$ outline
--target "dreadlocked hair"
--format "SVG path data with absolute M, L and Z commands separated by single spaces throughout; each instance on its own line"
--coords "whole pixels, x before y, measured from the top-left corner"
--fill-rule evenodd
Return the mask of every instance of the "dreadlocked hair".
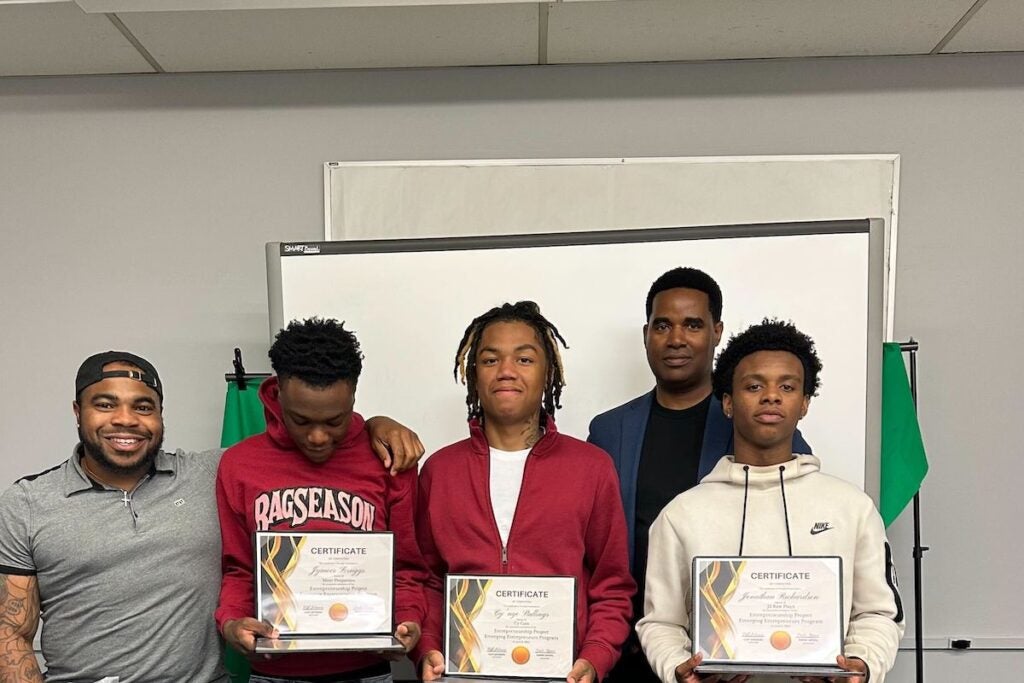
M 280 378 L 296 378 L 313 387 L 324 388 L 343 380 L 355 385 L 361 373 L 363 356 L 356 336 L 350 331 L 344 329 L 344 323 L 336 320 L 313 317 L 302 321 L 294 320 L 277 334 L 269 352 L 272 367 Z
M 793 354 L 800 360 L 804 371 L 803 394 L 808 397 L 815 396 L 820 385 L 819 373 L 822 369 L 822 364 L 817 353 L 814 342 L 810 337 L 797 329 L 792 323 L 775 319 L 764 318 L 760 324 L 752 325 L 744 331 L 731 337 L 725 348 L 718 356 L 713 374 L 713 391 L 716 397 L 720 399 L 726 394 L 732 394 L 735 369 L 744 358 L 759 351 L 784 351 Z
M 519 322 L 529 325 L 534 331 L 542 344 L 547 366 L 547 373 L 542 402 L 543 411 L 552 417 L 557 409 L 561 408 L 560 399 L 565 382 L 563 365 L 558 344 L 567 349 L 567 344 L 555 326 L 542 315 L 537 304 L 532 301 L 519 301 L 514 304 L 506 303 L 490 310 L 474 319 L 466 329 L 458 348 L 453 373 L 456 379 L 468 387 L 466 401 L 469 419 L 482 417 L 482 409 L 477 390 L 476 358 L 484 330 L 491 324 L 501 322 Z

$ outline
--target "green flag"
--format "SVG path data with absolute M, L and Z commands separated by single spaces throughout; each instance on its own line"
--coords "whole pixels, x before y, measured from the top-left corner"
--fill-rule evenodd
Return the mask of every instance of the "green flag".
M 894 521 L 918 491 L 928 470 L 928 464 L 902 352 L 899 343 L 885 343 L 883 347 L 882 386 L 880 513 L 886 528 Z
M 226 448 L 252 435 L 263 432 L 266 427 L 263 406 L 258 396 L 258 383 L 249 382 L 245 389 L 240 389 L 237 382 L 230 381 L 227 386 L 221 441 L 221 447 Z M 250 676 L 250 667 L 247 658 L 230 647 L 225 647 L 224 663 L 232 683 L 246 683 Z
M 221 447 L 226 448 L 250 436 L 263 432 L 266 428 L 264 413 L 264 408 L 258 396 L 258 384 L 250 382 L 245 389 L 240 389 L 235 381 L 228 382 L 225 404 L 221 441 Z

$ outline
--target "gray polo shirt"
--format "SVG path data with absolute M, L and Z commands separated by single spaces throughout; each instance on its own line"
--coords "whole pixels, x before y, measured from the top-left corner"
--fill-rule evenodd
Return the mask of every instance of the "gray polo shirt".
M 167 683 L 225 681 L 220 645 L 213 618 L 220 587 L 220 538 L 214 486 L 220 451 L 161 453 L 156 458 L 154 471 L 132 492 L 129 503 L 122 492 L 93 483 L 84 473 L 77 454 L 53 469 L 20 480 L 0 495 L 0 573 L 37 576 L 42 614 L 42 651 L 47 667 L 47 681 L 91 683 L 106 676 L 119 676 L 121 683 Z

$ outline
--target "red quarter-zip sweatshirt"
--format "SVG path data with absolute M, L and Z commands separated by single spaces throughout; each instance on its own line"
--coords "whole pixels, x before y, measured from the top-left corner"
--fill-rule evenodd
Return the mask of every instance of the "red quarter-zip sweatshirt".
M 557 432 L 554 421 L 548 417 L 545 433 L 527 456 L 520 493 L 506 547 L 502 545 L 491 506 L 489 482 L 489 445 L 478 421 L 470 422 L 470 438 L 443 448 L 427 460 L 420 473 L 417 526 L 420 548 L 431 572 L 427 587 L 428 614 L 416 653 L 417 660 L 431 650 L 442 650 L 444 614 L 443 582 L 445 573 L 461 573 L 575 576 L 577 580 L 577 613 L 576 656 L 591 662 L 602 679 L 617 660 L 629 630 L 631 599 L 636 587 L 629 571 L 626 528 L 617 479 L 610 456 L 595 446 Z

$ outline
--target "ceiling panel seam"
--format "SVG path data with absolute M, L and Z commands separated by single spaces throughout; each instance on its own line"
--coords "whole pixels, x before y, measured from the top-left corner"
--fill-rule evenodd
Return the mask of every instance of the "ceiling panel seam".
M 959 32 L 981 8 L 988 0 L 977 0 L 972 6 L 929 53 L 933 55 L 940 54 L 945 48 Z
M 166 71 L 155 58 L 142 44 L 131 31 L 120 19 L 115 13 L 106 13 L 105 16 L 132 45 L 157 73 L 166 73 Z

